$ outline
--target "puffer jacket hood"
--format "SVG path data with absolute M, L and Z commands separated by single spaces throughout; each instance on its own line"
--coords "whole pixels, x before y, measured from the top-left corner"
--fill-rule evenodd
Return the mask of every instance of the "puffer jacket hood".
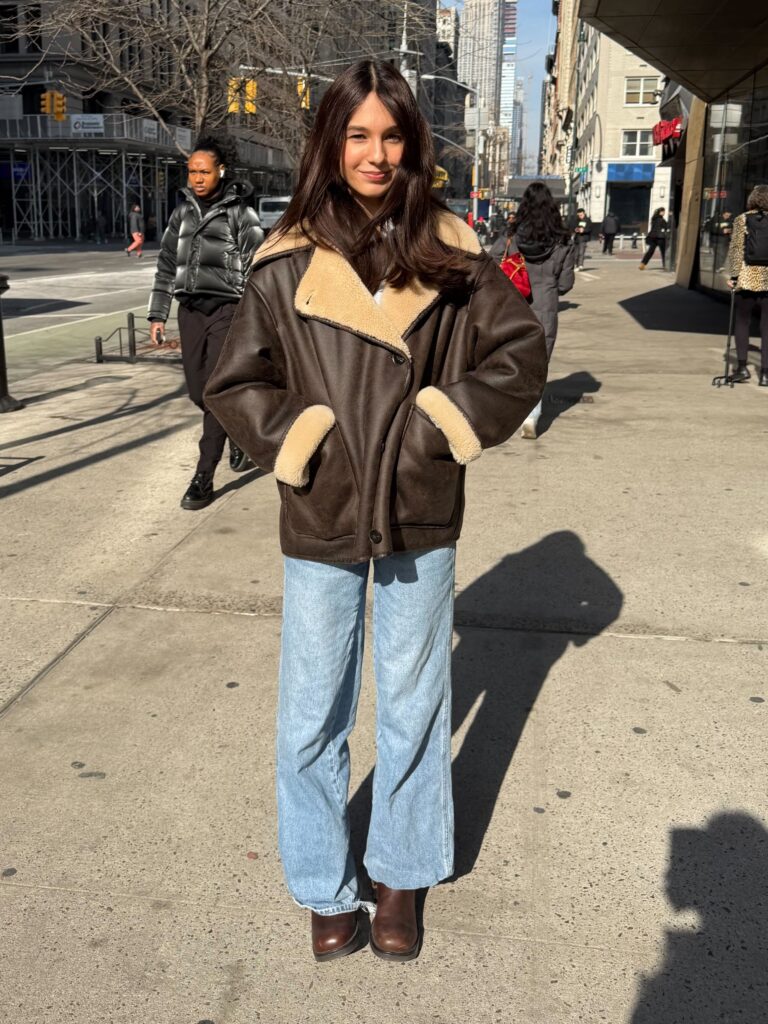
M 229 435 L 262 468 L 274 471 L 281 497 L 280 535 L 283 552 L 288 556 L 328 562 L 361 562 L 393 553 L 446 546 L 457 541 L 462 523 L 465 465 L 512 435 L 539 399 L 547 376 L 543 330 L 519 293 L 481 248 L 473 230 L 451 214 L 442 214 L 439 227 L 444 245 L 465 251 L 470 276 L 465 289 L 444 291 L 416 280 L 399 289 L 386 284 L 377 301 L 339 251 L 315 246 L 297 230 L 271 237 L 260 250 L 217 366 L 206 387 L 205 402 Z
M 257 214 L 248 201 L 253 194 L 253 187 L 247 182 L 225 179 L 223 193 L 204 211 L 189 188 L 181 189 L 183 199 L 173 212 L 163 236 L 147 319 L 167 321 L 172 299 L 187 296 L 209 296 L 237 302 L 242 295 L 255 251 L 264 237 Z

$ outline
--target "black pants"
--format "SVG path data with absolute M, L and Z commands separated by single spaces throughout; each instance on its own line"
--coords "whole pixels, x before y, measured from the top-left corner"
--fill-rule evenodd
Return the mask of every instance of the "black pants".
M 203 391 L 217 363 L 237 304 L 226 303 L 210 315 L 179 305 L 178 320 L 182 351 L 182 359 L 189 397 L 203 412 L 203 431 L 199 443 L 200 453 L 196 472 L 213 473 L 221 458 L 227 436 L 225 431 L 203 403 Z
M 603 253 L 613 254 L 613 246 L 615 237 L 615 233 L 613 234 L 605 234 L 604 236 Z
M 659 249 L 662 261 L 662 266 L 665 267 L 666 239 L 655 238 L 651 238 L 644 256 L 641 262 L 645 265 L 647 265 L 657 248 Z
M 760 329 L 762 345 L 761 358 L 761 368 L 768 368 L 768 292 L 737 291 L 735 297 L 735 342 L 739 361 L 746 363 L 748 357 L 751 315 L 756 304 L 760 308 Z

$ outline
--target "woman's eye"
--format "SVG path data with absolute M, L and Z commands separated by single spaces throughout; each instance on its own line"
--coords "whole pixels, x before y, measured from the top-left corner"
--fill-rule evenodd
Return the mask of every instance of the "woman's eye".
M 397 143 L 402 143 L 402 136 L 398 134 L 394 134 L 389 136 L 388 136 L 386 141 Z
M 351 140 L 360 141 L 364 141 L 366 137 L 365 135 L 361 134 L 355 134 L 348 137 Z

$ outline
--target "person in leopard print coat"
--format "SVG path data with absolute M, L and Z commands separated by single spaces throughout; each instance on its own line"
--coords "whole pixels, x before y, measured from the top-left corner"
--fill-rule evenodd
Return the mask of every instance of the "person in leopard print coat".
M 753 310 L 756 305 L 760 308 L 761 350 L 761 364 L 759 385 L 768 387 L 768 266 L 747 265 L 744 258 L 747 233 L 747 215 L 762 212 L 768 214 L 768 184 L 754 187 L 748 198 L 746 211 L 735 218 L 728 255 L 729 285 L 735 292 L 735 337 L 738 365 L 732 379 L 737 382 L 744 382 L 750 379 L 751 375 L 748 365 L 750 322 Z

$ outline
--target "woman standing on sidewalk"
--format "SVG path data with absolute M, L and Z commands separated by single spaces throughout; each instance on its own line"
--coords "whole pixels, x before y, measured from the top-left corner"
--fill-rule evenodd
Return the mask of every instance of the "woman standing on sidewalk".
M 227 177 L 227 167 L 235 161 L 234 148 L 225 155 L 226 144 L 212 137 L 199 139 L 188 161 L 188 187 L 183 190 L 185 199 L 173 212 L 163 236 L 148 313 L 152 342 L 161 344 L 173 297 L 179 302 L 178 319 L 184 369 L 189 397 L 203 411 L 203 428 L 196 471 L 181 501 L 181 508 L 199 511 L 214 500 L 213 477 L 225 447 L 226 432 L 203 402 L 203 391 L 217 361 L 238 302 L 241 297 L 254 252 L 264 238 L 257 214 L 247 201 L 254 191 L 250 185 Z M 235 472 L 248 468 L 247 456 L 230 441 L 230 466 Z
M 653 215 L 650 228 L 646 239 L 647 249 L 639 265 L 639 270 L 644 270 L 658 247 L 662 260 L 662 269 L 666 269 L 665 257 L 667 240 L 669 229 L 669 224 L 665 217 L 665 208 L 658 208 Z
M 732 379 L 737 382 L 745 382 L 751 375 L 748 366 L 750 323 L 753 310 L 758 307 L 760 314 L 761 348 L 761 367 L 758 385 L 768 387 L 768 185 L 759 185 L 752 190 L 747 201 L 747 211 L 735 218 L 728 255 L 731 288 L 735 290 L 735 316 L 734 331 L 738 365 Z M 746 242 L 751 235 L 750 253 L 746 252 Z M 752 262 L 753 258 L 762 262 Z
M 558 308 L 560 298 L 573 288 L 574 282 L 575 249 L 563 224 L 559 209 L 548 187 L 542 182 L 533 182 L 525 191 L 518 210 L 514 236 L 508 248 L 509 252 L 518 251 L 524 256 L 532 290 L 531 307 L 544 327 L 548 361 L 552 355 L 558 331 Z M 523 423 L 522 436 L 529 439 L 536 439 L 542 404 L 540 400 Z
M 350 847 L 348 813 L 349 753 L 347 741 L 354 724 L 362 670 L 366 585 L 373 558 L 373 636 L 377 699 L 377 758 L 365 866 L 375 885 L 377 908 L 371 931 L 372 951 L 384 959 L 409 960 L 419 953 L 414 891 L 435 885 L 453 871 L 453 809 L 450 779 L 450 674 L 455 546 L 462 522 L 464 465 L 513 434 L 541 393 L 547 371 L 542 331 L 525 302 L 480 247 L 474 231 L 430 198 L 435 163 L 430 133 L 405 79 L 388 63 L 360 61 L 338 76 L 323 99 L 302 160 L 298 186 L 283 220 L 260 251 L 205 400 L 257 465 L 274 470 L 282 502 L 280 528 L 285 574 L 277 740 L 277 786 L 280 853 L 289 890 L 298 904 L 311 910 L 313 954 L 320 961 L 351 953 L 362 943 L 356 912 L 373 907 L 364 899 Z

